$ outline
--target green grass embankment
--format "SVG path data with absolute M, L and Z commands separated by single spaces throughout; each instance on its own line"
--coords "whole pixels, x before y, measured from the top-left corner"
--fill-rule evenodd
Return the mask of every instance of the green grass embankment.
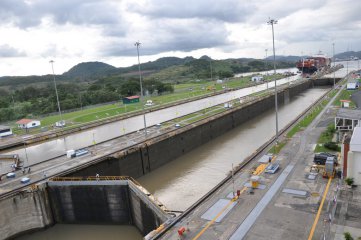
M 354 108 L 356 107 L 355 103 L 351 100 L 352 93 L 353 93 L 357 90 L 349 90 L 343 89 L 345 90 L 342 90 L 340 94 L 335 100 L 333 103 L 333 105 L 340 106 L 341 108 L 342 104 L 341 106 L 341 101 L 339 100 L 346 100 L 350 101 L 349 106 L 350 108 Z
M 316 149 L 315 147 L 314 152 L 340 152 L 341 150 L 339 146 L 334 142 L 332 141 L 333 139 L 333 137 L 336 131 L 335 129 L 335 125 L 333 123 L 329 125 L 328 125 L 327 129 L 323 132 L 321 134 L 317 142 Z
M 233 78 L 222 83 L 216 84 L 213 80 L 213 82 L 202 81 L 196 82 L 179 84 L 175 85 L 175 93 L 157 96 L 148 96 L 144 98 L 144 102 L 151 99 L 155 105 L 151 107 L 156 107 L 160 105 L 178 101 L 186 99 L 190 99 L 211 94 L 211 93 L 223 91 L 227 88 L 231 89 L 248 87 L 256 84 L 250 81 L 251 76 L 239 78 Z M 119 116 L 123 114 L 136 111 L 140 111 L 142 107 L 141 103 L 126 104 L 118 103 L 109 104 L 62 114 L 62 120 L 66 120 L 67 124 L 66 129 L 73 128 L 79 125 L 102 119 L 111 118 L 109 117 Z M 61 120 L 59 114 L 40 118 L 43 130 L 50 130 L 57 121 Z M 12 124 L 15 134 L 25 134 L 25 130 L 17 129 L 15 123 Z M 275 78 L 279 79 L 284 76 L 277 74 L 276 76 L 267 76 L 265 79 L 269 81 Z M 34 129 L 30 129 L 30 134 L 38 133 L 42 130 L 39 128 Z M 214 88 L 213 90 L 207 90 L 208 86 Z
M 328 103 L 335 95 L 338 92 L 335 89 L 330 91 L 327 95 L 327 97 L 320 102 L 315 106 L 303 117 L 301 121 L 300 121 L 286 133 L 286 139 L 282 140 L 278 145 L 276 149 L 275 149 L 274 145 L 269 151 L 269 153 L 273 153 L 277 154 L 287 143 L 289 139 L 293 137 L 296 133 L 306 128 L 318 115 Z

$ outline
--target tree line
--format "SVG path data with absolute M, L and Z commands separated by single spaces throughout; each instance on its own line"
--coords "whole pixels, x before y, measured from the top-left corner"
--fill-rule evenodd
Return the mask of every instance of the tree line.
M 140 94 L 140 88 L 139 79 L 132 79 L 126 80 L 122 79 L 118 79 L 118 81 L 106 82 L 99 80 L 91 84 L 87 83 L 59 83 L 57 87 L 61 110 L 69 110 L 79 108 L 86 106 L 115 101 L 120 101 L 123 97 Z M 0 89 L 0 122 L 15 120 L 23 118 L 37 116 L 52 113 L 58 111 L 54 85 L 50 84 L 43 86 L 28 86 L 12 91 L 4 89 Z M 173 86 L 154 80 L 148 80 L 143 82 L 143 94 L 156 94 L 160 95 L 165 93 L 174 91 Z

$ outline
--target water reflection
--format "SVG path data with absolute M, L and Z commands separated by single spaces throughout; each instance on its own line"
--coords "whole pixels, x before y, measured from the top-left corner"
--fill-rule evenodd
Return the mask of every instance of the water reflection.
M 95 225 L 65 224 L 56 224 L 56 225 L 48 229 L 23 236 L 15 239 L 20 240 L 80 240 L 78 239 L 97 240 L 104 239 L 111 240 L 139 240 L 143 239 L 143 238 L 139 231 L 133 226 L 127 226 L 105 225 Z

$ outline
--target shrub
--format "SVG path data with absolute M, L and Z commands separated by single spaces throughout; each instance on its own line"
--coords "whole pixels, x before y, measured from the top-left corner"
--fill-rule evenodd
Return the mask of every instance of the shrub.
M 353 240 L 353 238 L 349 232 L 345 232 L 344 235 L 345 240 Z
M 338 147 L 339 148 L 337 143 L 335 142 L 326 142 L 325 144 L 324 142 L 324 147 L 329 149 L 331 150 L 338 151 Z
M 354 183 L 354 179 L 352 178 L 346 178 L 345 180 L 346 184 L 350 186 Z

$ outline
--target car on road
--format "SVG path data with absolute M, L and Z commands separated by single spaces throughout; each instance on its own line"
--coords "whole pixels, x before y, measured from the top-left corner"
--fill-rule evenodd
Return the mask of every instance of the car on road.
M 22 177 L 20 182 L 23 184 L 29 183 L 30 182 L 30 178 L 26 177 L 23 178 Z
M 16 174 L 15 176 L 15 173 L 11 172 L 12 173 L 7 173 L 6 177 L 9 178 L 15 178 Z

